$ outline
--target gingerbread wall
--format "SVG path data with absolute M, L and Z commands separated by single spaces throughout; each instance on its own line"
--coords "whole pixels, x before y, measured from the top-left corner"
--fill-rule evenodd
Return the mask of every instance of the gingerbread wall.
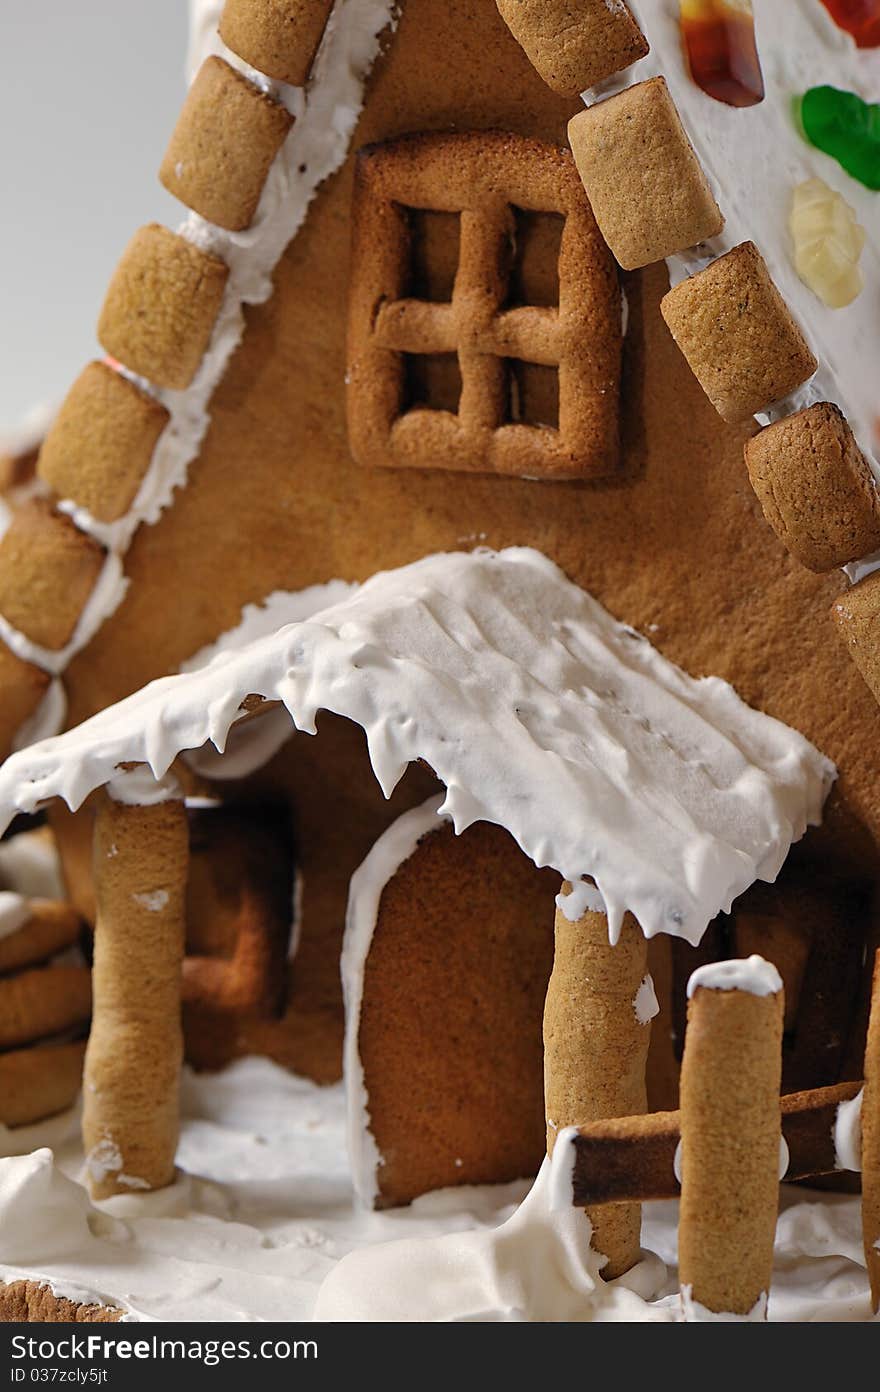
M 660 318 L 657 304 L 668 283 L 662 265 L 624 278 L 630 311 L 623 390 L 623 473 L 615 483 L 536 483 L 507 478 L 362 469 L 352 461 L 346 443 L 344 384 L 352 158 L 316 199 L 304 228 L 278 266 L 273 299 L 247 313 L 247 335 L 214 399 L 212 425 L 187 487 L 155 526 L 140 528 L 125 562 L 132 583 L 125 602 L 66 673 L 73 722 L 164 673 L 238 621 L 241 607 L 277 588 L 295 589 L 335 576 L 356 580 L 439 549 L 531 543 L 548 554 L 619 617 L 640 629 L 668 656 L 695 674 L 713 673 L 730 679 L 745 699 L 799 728 L 842 768 L 820 837 L 846 873 L 872 873 L 880 818 L 876 706 L 825 617 L 843 578 L 811 575 L 783 550 L 761 515 L 742 461 L 743 434 L 721 422 L 688 370 Z M 493 0 L 405 0 L 401 21 L 374 73 L 353 147 L 420 129 L 501 128 L 564 144 L 566 123 L 579 104 L 556 96 L 543 84 L 499 17 Z M 391 815 L 370 783 L 360 740 L 336 739 L 339 807 L 346 803 L 344 769 L 350 767 L 359 820 L 377 831 Z M 305 931 L 338 941 L 345 881 L 361 852 L 336 855 L 334 893 L 313 908 L 306 874 Z

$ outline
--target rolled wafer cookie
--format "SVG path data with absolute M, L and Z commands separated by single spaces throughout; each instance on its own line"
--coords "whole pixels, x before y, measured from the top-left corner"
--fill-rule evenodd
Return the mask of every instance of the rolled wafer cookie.
M 30 900 L 26 907 L 27 915 L 20 927 L 4 936 L 0 933 L 0 974 L 47 961 L 50 957 L 77 942 L 82 928 L 82 921 L 73 907 L 67 903 L 51 900 Z
M 880 1252 L 877 1245 L 880 1240 L 880 951 L 874 958 L 871 1005 L 864 1063 L 864 1089 L 861 1110 L 862 1223 L 865 1258 L 871 1287 L 872 1308 L 876 1314 L 880 1308 Z
M 718 1315 L 764 1318 L 771 1276 L 778 1199 L 781 1122 L 780 1089 L 784 994 L 777 968 L 756 956 L 704 965 L 692 974 L 688 985 L 689 1009 L 681 1078 L 681 1195 L 679 1237 L 680 1282 L 686 1318 L 710 1318 Z
M 93 977 L 94 1013 L 85 1066 L 83 1132 L 90 1192 L 96 1199 L 133 1189 L 156 1189 L 173 1181 L 178 1130 L 180 1069 L 182 1060 L 181 973 L 184 939 L 188 841 L 186 814 L 176 785 L 169 779 L 166 788 L 135 782 L 143 776 L 136 770 L 109 784 L 96 816 L 94 855 L 97 908 Z M 117 801 L 120 796 L 164 798 L 150 803 Z
M 86 1044 L 83 1040 L 10 1051 L 0 1054 L 0 1123 L 12 1127 L 26 1125 L 54 1115 L 72 1105 L 80 1090 Z
M 556 914 L 554 965 L 548 988 L 544 1016 L 545 1105 L 548 1155 L 552 1153 L 557 1133 L 565 1127 L 607 1118 L 643 1113 L 647 1110 L 646 1067 L 650 1033 L 650 1012 L 637 1010 L 636 999 L 646 979 L 647 943 L 633 916 L 626 915 L 618 944 L 610 945 L 607 920 L 598 891 L 584 884 L 574 891 L 588 907 L 573 922 L 559 905 Z M 603 1273 L 607 1280 L 625 1272 L 640 1258 L 641 1207 L 635 1203 L 605 1205 L 586 1211 L 593 1227 L 592 1246 L 608 1258 Z M 568 898 L 572 889 L 566 882 L 559 900 Z
M 87 1022 L 91 1008 L 90 972 L 86 966 L 59 965 L 34 969 L 0 980 L 0 1049 L 13 1048 L 72 1029 Z

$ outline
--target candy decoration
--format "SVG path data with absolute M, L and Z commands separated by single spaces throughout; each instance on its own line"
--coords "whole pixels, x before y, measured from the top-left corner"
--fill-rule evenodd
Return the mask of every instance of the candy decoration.
M 701 90 L 714 99 L 733 107 L 746 107 L 760 103 L 764 97 L 764 83 L 756 44 L 751 0 L 680 0 L 680 25 L 687 59 L 692 79 Z
M 821 178 L 812 178 L 795 187 L 789 224 L 795 247 L 795 263 L 799 276 L 828 307 L 841 308 L 851 303 L 862 290 L 863 281 L 858 262 L 865 240 L 865 230 L 857 223 L 855 212 L 840 194 L 834 191 Z
M 849 33 L 859 48 L 880 47 L 880 0 L 821 0 L 825 7 L 840 28 Z
M 810 143 L 835 159 L 850 175 L 870 189 L 880 189 L 880 103 L 869 104 L 855 93 L 824 85 L 809 89 L 800 101 L 799 115 L 804 134 Z

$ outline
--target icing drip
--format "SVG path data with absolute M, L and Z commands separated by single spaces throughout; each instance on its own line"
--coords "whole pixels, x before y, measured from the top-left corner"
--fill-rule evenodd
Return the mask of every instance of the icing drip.
M 341 973 L 345 1006 L 344 1073 L 347 1103 L 348 1144 L 354 1190 L 362 1206 L 371 1208 L 378 1193 L 377 1171 L 383 1162 L 370 1128 L 369 1102 L 359 1050 L 359 1029 L 364 970 L 374 931 L 383 890 L 402 864 L 412 855 L 421 839 L 444 823 L 440 813 L 443 797 L 437 794 L 399 818 L 385 831 L 351 879 L 341 962 Z
M 660 1013 L 660 1006 L 655 991 L 652 977 L 649 973 L 643 980 L 633 1000 L 633 1007 L 636 1018 L 640 1024 L 644 1025 L 648 1023 Z
M 835 770 L 799 733 L 746 706 L 727 683 L 715 678 L 693 679 L 662 657 L 644 638 L 616 620 L 533 549 L 511 548 L 503 552 L 444 553 L 374 577 L 340 604 L 217 659 L 200 671 L 156 681 L 77 729 L 13 755 L 0 772 L 0 821 L 58 795 L 75 808 L 123 762 L 146 762 L 160 778 L 180 751 L 200 747 L 210 738 L 220 752 L 248 694 L 284 703 L 297 729 L 313 734 L 322 708 L 363 726 L 373 769 L 388 797 L 410 762 L 423 758 L 448 788 L 442 809 L 460 833 L 478 819 L 504 826 L 537 866 L 550 865 L 572 884 L 591 877 L 604 901 L 613 942 L 628 908 L 649 937 L 661 930 L 697 943 L 708 923 L 757 878 L 774 879 L 793 841 L 817 821 Z
M 686 1284 L 681 1290 L 681 1296 L 684 1322 L 762 1322 L 767 1319 L 768 1293 L 762 1292 L 752 1309 L 744 1316 L 725 1312 L 712 1312 L 693 1298 L 692 1288 Z
M 170 775 L 155 777 L 147 766 L 140 764 L 130 770 L 120 769 L 108 781 L 106 785 L 109 796 L 116 802 L 127 805 L 149 806 L 182 798 L 182 791 L 176 779 Z
M 779 992 L 784 987 L 777 968 L 755 953 L 745 959 L 731 959 L 703 965 L 692 973 L 688 981 L 687 994 L 689 1000 L 698 988 L 721 990 L 740 990 L 758 996 L 767 996 Z
M 856 1097 L 848 1101 L 840 1103 L 837 1109 L 833 1132 L 835 1151 L 835 1169 L 841 1170 L 861 1172 L 861 1112 L 864 1090 L 860 1090 Z

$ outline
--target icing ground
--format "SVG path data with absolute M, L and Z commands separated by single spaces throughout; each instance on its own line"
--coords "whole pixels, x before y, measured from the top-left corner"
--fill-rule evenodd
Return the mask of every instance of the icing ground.
M 596 1284 L 596 1257 L 587 1251 L 587 1224 L 580 1212 L 553 1213 L 549 1175 L 518 1212 L 529 1183 L 442 1191 L 422 1198 L 406 1209 L 368 1212 L 354 1208 L 345 1149 L 344 1095 L 341 1086 L 325 1088 L 294 1078 L 267 1060 L 247 1059 L 214 1076 L 185 1073 L 178 1181 L 165 1191 L 116 1197 L 94 1206 L 76 1179 L 84 1162 L 73 1113 L 11 1135 L 31 1148 L 51 1139 L 56 1155 L 44 1149 L 0 1161 L 0 1277 L 7 1280 L 41 1277 L 60 1295 L 120 1303 L 135 1320 L 246 1320 L 351 1319 L 494 1320 L 552 1319 L 673 1321 L 681 1319 L 675 1271 L 677 1202 L 646 1204 L 643 1243 L 653 1254 L 622 1282 Z M 769 1310 L 770 1320 L 867 1320 L 871 1318 L 857 1198 L 783 1189 Z
M 857 50 L 853 40 L 835 24 L 819 0 L 753 0 L 755 32 L 765 83 L 765 100 L 748 108 L 733 108 L 706 95 L 690 77 L 681 41 L 678 0 L 631 0 L 630 5 L 651 45 L 651 53 L 587 97 L 593 98 L 662 72 L 724 216 L 726 225 L 718 238 L 669 261 L 673 284 L 741 241 L 752 239 L 757 244 L 777 285 L 821 362 L 820 370 L 778 414 L 821 400 L 833 400 L 842 407 L 880 480 L 877 375 L 880 281 L 879 196 L 845 173 L 836 161 L 808 144 L 796 129 L 791 102 L 811 87 L 826 84 L 857 93 L 870 102 L 880 99 L 880 50 Z M 818 175 L 850 204 L 868 237 L 860 260 L 866 286 L 845 309 L 830 309 L 802 282 L 795 267 L 789 219 L 795 186 Z
M 160 778 L 180 751 L 200 748 L 210 739 L 221 752 L 246 696 L 254 692 L 284 705 L 298 729 L 313 734 L 322 708 L 363 726 L 373 770 L 388 797 L 411 762 L 424 759 L 448 789 L 441 810 L 460 832 L 479 819 L 504 826 L 537 866 L 549 865 L 572 883 L 590 875 L 603 898 L 613 942 L 628 908 L 648 936 L 663 931 L 697 942 L 708 923 L 757 878 L 774 880 L 793 842 L 818 821 L 835 769 L 801 734 L 743 704 L 731 686 L 717 678 L 693 679 L 662 657 L 647 640 L 616 620 L 540 553 L 523 547 L 503 551 L 442 554 L 375 576 L 341 602 L 235 651 L 223 652 L 198 672 L 161 679 L 67 733 L 14 754 L 0 772 L 0 822 L 58 795 L 74 809 L 124 761 L 145 761 Z

